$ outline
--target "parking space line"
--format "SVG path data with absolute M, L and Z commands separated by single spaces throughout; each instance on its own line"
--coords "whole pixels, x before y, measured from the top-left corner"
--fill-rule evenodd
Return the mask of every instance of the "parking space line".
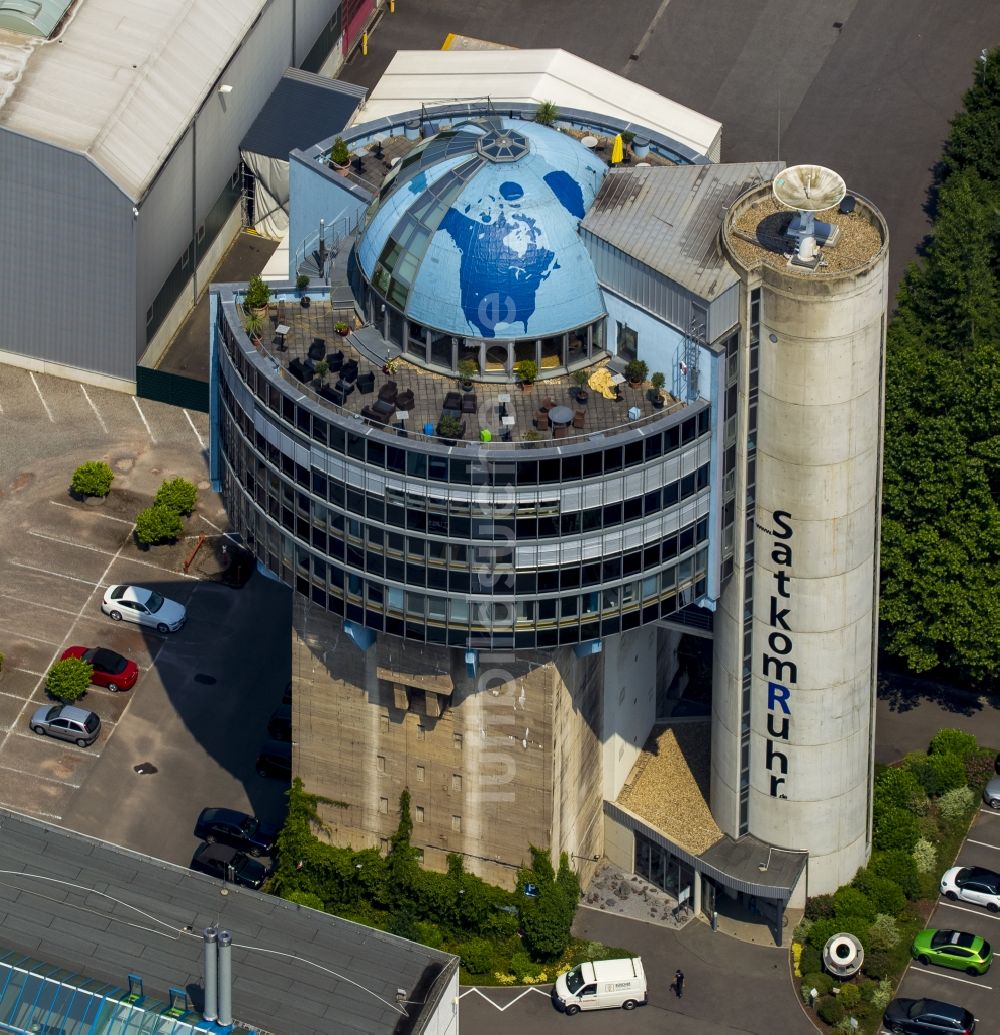
M 69 575 L 39 568 L 16 561 L 11 560 L 10 563 L 14 567 L 76 582 L 95 587 L 99 585 L 99 583 Z
M 149 435 L 152 444 L 157 444 L 157 441 L 145 416 L 139 405 L 137 397 L 132 396 L 132 400 Z
M 11 670 L 31 675 L 36 677 L 40 677 L 44 675 L 44 673 L 38 672 L 24 668 L 20 667 L 15 667 Z
M 94 412 L 101 427 L 104 433 L 108 435 L 108 429 L 104 422 L 98 409 L 88 394 L 84 386 L 81 383 L 80 388 L 86 400 Z
M 978 811 L 981 813 L 994 816 L 999 815 L 998 811 L 993 809 L 987 808 L 980 806 Z
M 985 842 L 968 838 L 967 838 L 965 843 L 977 845 L 990 848 L 994 850 L 1000 850 L 1000 846 L 995 845 Z
M 200 446 L 204 451 L 205 447 L 205 443 L 200 433 L 194 423 L 187 409 L 182 409 L 199 443 Z
M 938 907 L 945 907 L 967 912 L 982 917 L 989 918 L 995 920 L 1000 919 L 1000 913 L 993 913 L 986 909 L 974 909 L 964 906 L 962 906 L 947 900 L 938 901 Z
M 29 371 L 29 376 L 34 387 L 42 404 L 49 421 L 55 424 L 55 419 L 41 391 L 35 378 L 34 372 Z
M 19 603 L 41 608 L 70 616 L 75 617 L 76 613 L 70 610 L 38 602 L 20 597 L 12 594 L 0 593 L 0 598 L 12 600 Z M 58 647 L 59 643 L 54 645 Z
M 99 511 L 88 511 L 91 516 L 103 518 L 103 519 L 122 523 L 130 526 L 134 523 L 127 519 L 123 519 L 113 515 L 105 514 Z M 72 510 L 78 513 L 81 512 L 80 508 L 72 506 L 56 500 L 49 500 L 50 504 Z
M 28 533 L 35 537 L 65 545 L 79 548 L 107 556 L 113 556 L 115 552 L 112 551 L 70 540 L 48 535 L 31 529 Z M 170 568 L 137 558 L 128 558 L 131 562 L 180 577 L 196 580 L 197 576 Z M 183 538 L 197 539 L 196 535 Z M 19 562 L 10 562 L 16 564 Z
M 0 629 L 5 629 L 13 633 L 19 637 L 30 640 L 50 646 L 57 646 L 58 642 L 38 637 L 12 630 L 8 626 L 0 625 Z
M 968 984 L 987 990 L 991 991 L 993 987 L 968 978 L 962 978 L 952 974 L 943 973 L 936 969 L 911 967 L 913 972 L 955 981 Z

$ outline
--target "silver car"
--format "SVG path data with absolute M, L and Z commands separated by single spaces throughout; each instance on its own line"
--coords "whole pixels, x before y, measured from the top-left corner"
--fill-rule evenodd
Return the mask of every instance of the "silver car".
M 115 621 L 128 621 L 152 627 L 162 634 L 179 630 L 186 622 L 186 608 L 181 604 L 165 597 L 151 589 L 138 586 L 112 585 L 106 591 L 100 608 Z
M 100 732 L 101 724 L 100 718 L 94 713 L 71 705 L 62 704 L 51 706 L 42 706 L 34 712 L 30 724 L 32 731 L 39 735 L 47 735 L 73 742 L 82 747 L 91 745 L 97 738 Z
M 983 797 L 984 802 L 992 809 L 1000 809 L 1000 775 L 989 780 L 984 790 Z

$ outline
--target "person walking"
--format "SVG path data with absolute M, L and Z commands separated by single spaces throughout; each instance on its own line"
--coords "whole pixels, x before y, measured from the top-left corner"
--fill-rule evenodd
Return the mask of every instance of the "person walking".
M 674 989 L 677 998 L 680 999 L 683 995 L 683 988 L 685 977 L 683 972 L 681 969 L 677 969 L 675 975 Z

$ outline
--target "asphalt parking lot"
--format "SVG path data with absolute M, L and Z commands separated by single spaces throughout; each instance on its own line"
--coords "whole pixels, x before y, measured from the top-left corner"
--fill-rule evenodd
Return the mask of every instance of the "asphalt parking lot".
M 207 415 L 0 366 L 0 649 L 6 657 L 0 679 L 0 804 L 184 865 L 197 843 L 191 832 L 200 808 L 214 804 L 251 811 L 280 822 L 285 786 L 256 776 L 254 763 L 270 711 L 279 704 L 290 666 L 288 590 L 258 575 L 238 591 L 212 580 L 219 566 L 211 564 L 229 522 L 206 477 Z M 31 733 L 27 723 L 36 706 L 50 702 L 43 685 L 50 665 L 72 644 L 106 646 L 135 660 L 141 672 L 134 690 L 117 694 L 93 686 L 78 704 L 100 714 L 103 730 L 96 743 L 87 749 Z M 132 517 L 149 503 L 163 478 L 184 476 L 199 486 L 199 503 L 178 546 L 140 551 L 132 538 Z M 99 610 L 104 586 L 138 582 L 188 606 L 188 624 L 176 634 L 165 634 L 112 620 Z M 110 501 L 95 507 L 69 498 L 68 485 L 74 467 L 86 459 L 105 459 L 116 473 Z M 181 566 L 200 532 L 209 537 L 188 573 Z M 149 762 L 157 771 L 140 776 L 133 767 Z
M 981 977 L 972 977 L 960 972 L 931 965 L 926 967 L 911 960 L 895 995 L 910 998 L 928 997 L 949 1002 L 969 1009 L 979 1021 L 977 1030 L 993 1030 L 998 1013 L 996 988 L 1000 979 L 1000 971 L 993 968 Z M 941 929 L 962 930 L 983 936 L 996 949 L 1000 949 L 1000 913 L 991 913 L 986 908 L 960 901 L 952 902 L 941 896 L 928 922 L 928 927 Z M 1000 869 L 1000 812 L 995 812 L 982 805 L 954 864 L 962 866 L 980 866 L 994 870 Z

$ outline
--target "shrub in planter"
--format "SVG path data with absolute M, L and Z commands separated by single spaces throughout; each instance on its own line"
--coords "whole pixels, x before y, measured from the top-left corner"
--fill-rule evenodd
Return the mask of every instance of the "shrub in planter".
M 953 822 L 963 819 L 970 811 L 976 800 L 974 792 L 967 786 L 961 786 L 950 790 L 944 793 L 939 800 L 938 804 L 940 815 L 948 822 Z
M 537 363 L 533 360 L 522 360 L 515 365 L 516 375 L 523 385 L 530 385 L 537 379 L 538 371 Z
M 245 308 L 249 311 L 266 309 L 270 299 L 270 289 L 268 285 L 258 273 L 250 278 L 244 301 Z
M 79 658 L 69 658 L 55 662 L 52 666 L 46 678 L 46 689 L 51 696 L 61 701 L 70 702 L 76 701 L 88 691 L 93 671 L 92 666 Z
M 937 797 L 952 789 L 964 786 L 966 781 L 964 764 L 959 756 L 947 754 L 938 754 L 928 756 L 912 766 L 913 772 L 929 796 Z
M 72 477 L 71 488 L 75 494 L 82 496 L 104 497 L 109 494 L 114 475 L 109 465 L 101 461 L 88 461 L 76 468 Z
M 138 542 L 143 545 L 153 545 L 176 539 L 183 531 L 183 521 L 177 513 L 167 507 L 154 505 L 140 512 L 136 519 L 135 535 Z
M 350 327 L 346 322 L 340 321 L 336 323 L 334 328 L 336 333 L 341 336 L 345 336 L 349 333 Z
M 554 102 L 550 101 L 543 101 L 537 107 L 534 114 L 535 123 L 546 126 L 553 126 L 558 117 L 558 109 Z
M 857 916 L 871 920 L 875 918 L 877 911 L 874 905 L 865 893 L 856 887 L 848 885 L 840 888 L 834 894 L 835 916 Z
M 625 376 L 628 381 L 633 384 L 641 383 L 646 379 L 648 372 L 648 366 L 644 361 L 637 359 L 633 359 L 628 362 L 625 369 Z
M 920 886 L 919 877 L 916 865 L 909 851 L 893 851 L 874 851 L 867 868 L 875 875 L 886 878 L 894 883 L 909 900 L 918 894 Z
M 928 755 L 950 754 L 958 756 L 963 760 L 976 752 L 978 747 L 976 737 L 972 734 L 953 728 L 945 728 L 938 731 L 931 740 L 928 749 Z
M 485 938 L 474 938 L 457 946 L 455 950 L 460 957 L 462 964 L 470 974 L 486 974 L 494 968 L 494 944 Z
M 191 482 L 183 478 L 178 478 L 164 481 L 159 488 L 154 499 L 154 506 L 162 506 L 180 515 L 190 515 L 194 509 L 197 502 L 197 487 Z
M 298 274 L 296 278 L 296 290 L 301 292 L 307 289 L 310 283 L 310 279 L 308 275 L 304 274 Z
M 660 371 L 655 371 L 651 376 L 650 380 L 652 387 L 658 391 L 662 391 L 665 384 L 665 375 Z
M 806 905 L 805 912 L 805 916 L 811 920 L 817 920 L 832 917 L 836 911 L 833 896 L 828 894 L 823 894 L 809 898 Z
M 466 358 L 459 361 L 457 366 L 458 374 L 462 381 L 466 383 L 471 382 L 478 372 L 478 365 L 475 360 Z
M 333 164 L 341 168 L 349 166 L 350 161 L 350 151 L 342 136 L 337 136 L 331 150 L 330 159 Z
M 896 916 L 904 909 L 906 897 L 902 889 L 889 878 L 875 874 L 869 869 L 861 869 L 852 883 L 857 888 L 863 892 L 873 904 L 877 913 L 883 913 Z
M 845 1009 L 837 996 L 829 995 L 818 1000 L 816 1010 L 819 1017 L 828 1024 L 835 1025 L 845 1017 Z
M 447 415 L 441 417 L 437 428 L 439 437 L 446 439 L 457 439 L 462 433 L 462 428 L 460 419 L 453 416 Z

